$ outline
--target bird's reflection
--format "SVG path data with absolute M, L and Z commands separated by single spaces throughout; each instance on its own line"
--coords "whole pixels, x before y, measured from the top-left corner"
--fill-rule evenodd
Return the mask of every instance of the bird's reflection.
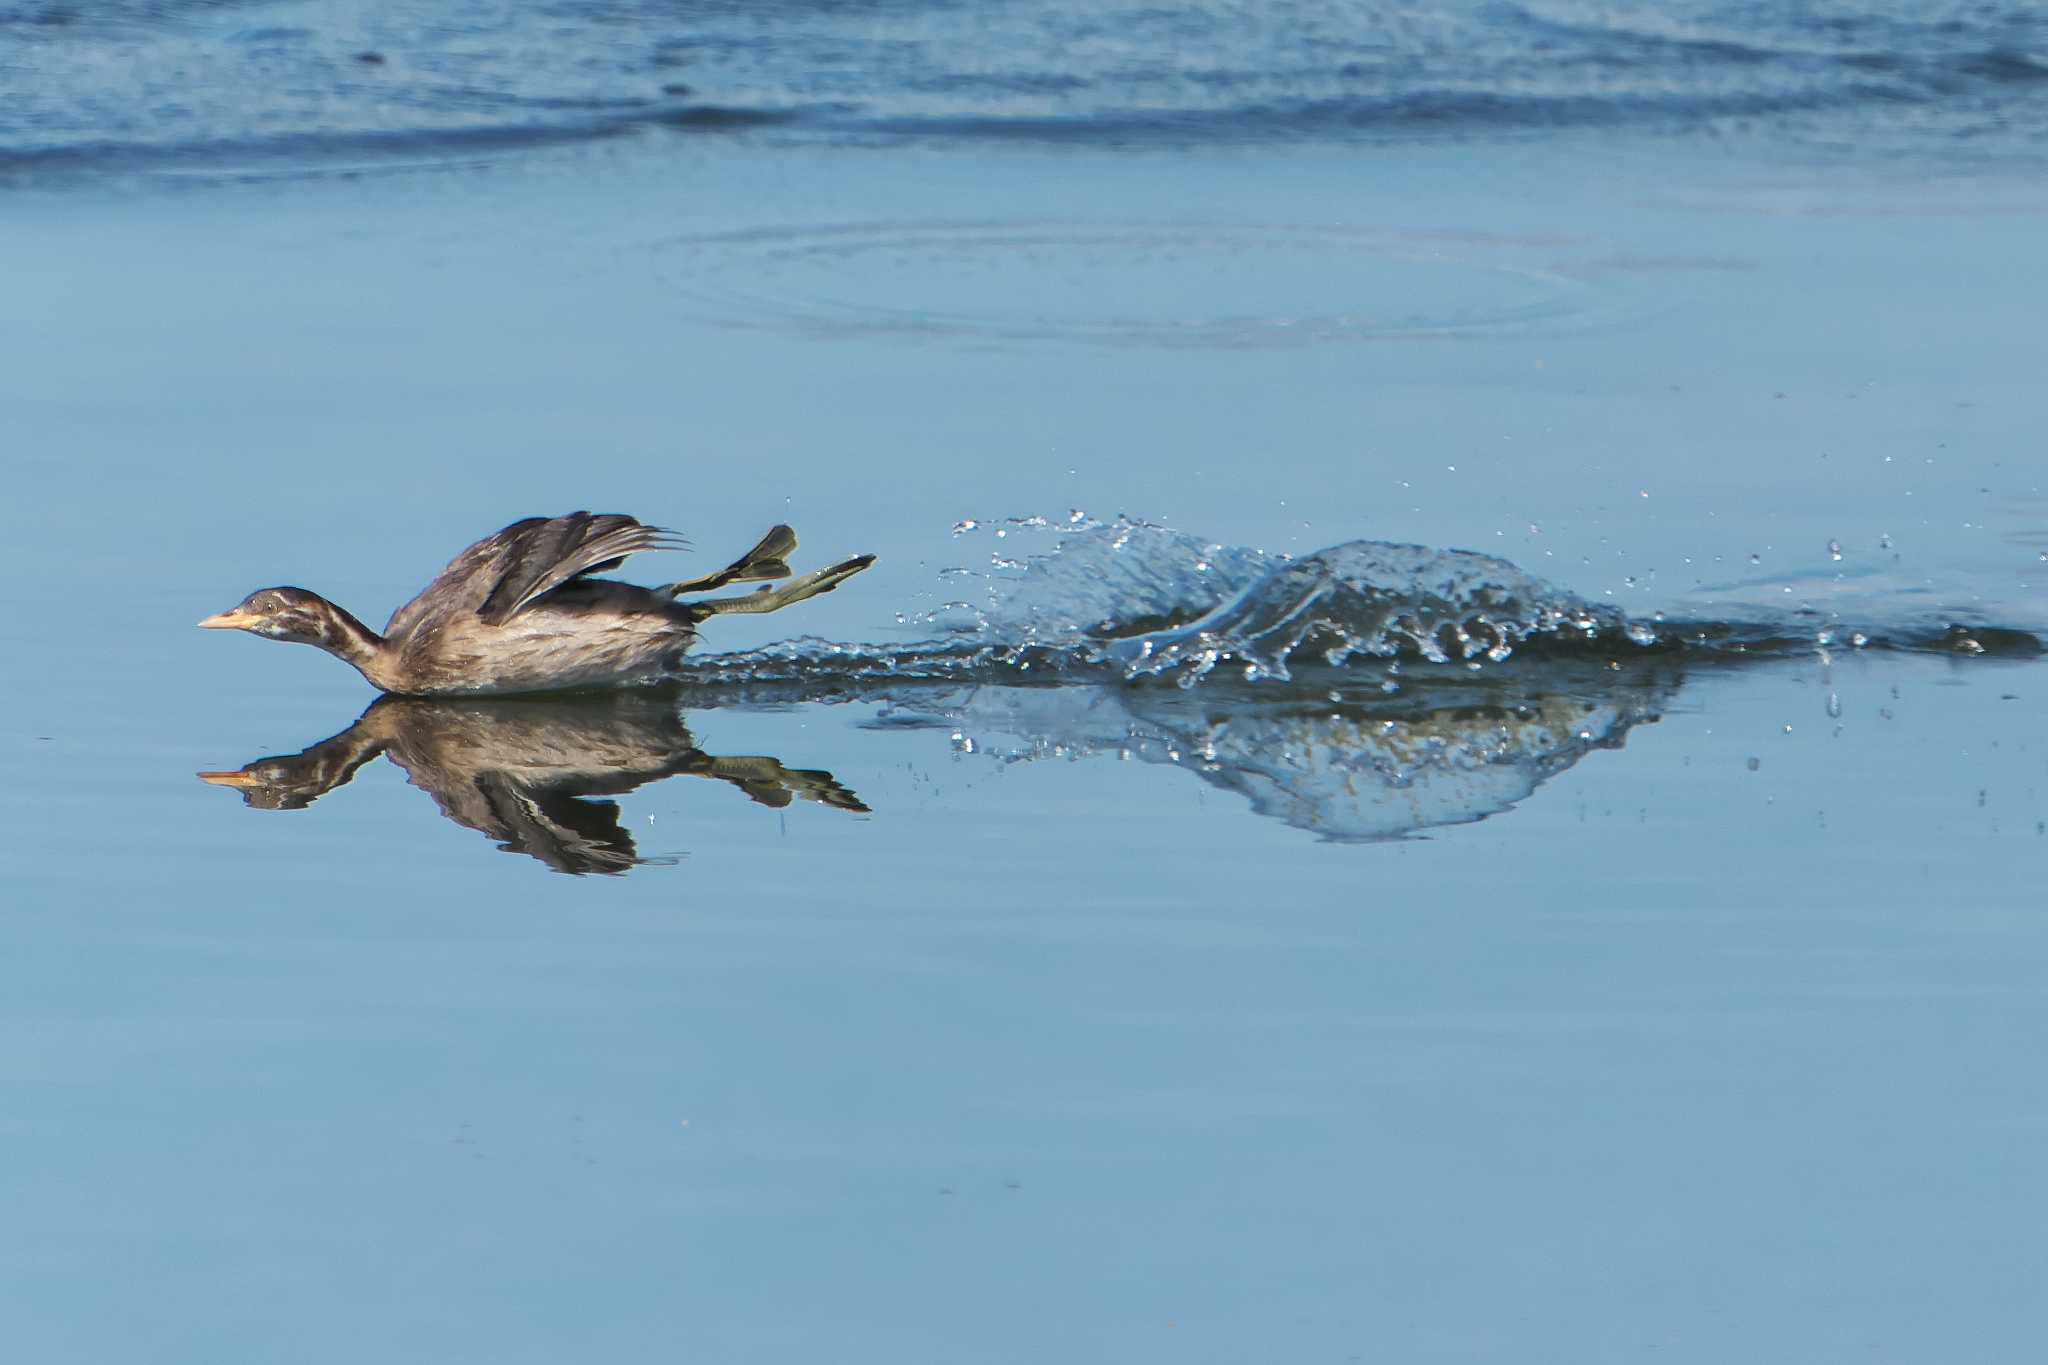
M 238 789 L 252 809 L 301 810 L 348 780 L 380 753 L 406 772 L 412 784 L 431 795 L 447 818 L 499 840 L 501 849 L 530 856 L 565 874 L 619 874 L 643 862 L 614 802 L 586 799 L 617 795 L 675 775 L 699 776 L 729 783 L 760 804 L 780 808 L 799 798 L 855 813 L 869 808 L 825 771 L 791 769 L 770 756 L 711 756 L 697 747 L 671 695 L 634 690 L 594 698 L 441 700 L 387 696 L 374 703 L 350 728 L 295 755 L 260 758 L 235 771 L 199 773 L 207 783 Z
M 1621 748 L 1633 727 L 1658 719 L 1683 677 L 1674 657 L 1617 661 L 1521 659 L 1476 672 L 1444 667 L 1395 676 L 1334 668 L 1284 684 L 1208 682 L 1201 687 L 923 683 L 899 679 L 699 687 L 688 694 L 694 709 L 858 703 L 864 728 L 887 732 L 943 729 L 962 758 L 1015 762 L 1052 758 L 1134 761 L 1177 768 L 1247 800 L 1252 812 L 1334 841 L 1377 841 L 1479 820 L 1507 811 L 1593 752 Z M 803 799 L 858 813 L 869 808 L 826 771 L 793 769 L 772 757 L 714 757 L 697 748 L 672 692 L 634 691 L 584 699 L 380 699 L 351 728 L 296 755 L 255 760 L 238 771 L 200 774 L 207 782 L 239 789 L 251 808 L 299 810 L 340 785 L 380 753 L 392 760 L 454 820 L 565 873 L 621 873 L 643 862 L 610 797 L 677 774 L 715 778 L 772 807 Z

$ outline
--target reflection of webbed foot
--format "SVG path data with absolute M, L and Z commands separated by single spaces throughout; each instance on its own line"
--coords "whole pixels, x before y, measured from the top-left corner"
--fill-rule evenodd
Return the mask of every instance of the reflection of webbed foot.
M 710 758 L 703 775 L 732 783 L 755 802 L 775 808 L 785 807 L 798 798 L 857 813 L 869 813 L 871 809 L 829 773 L 821 770 L 793 770 L 771 757 L 750 756 Z

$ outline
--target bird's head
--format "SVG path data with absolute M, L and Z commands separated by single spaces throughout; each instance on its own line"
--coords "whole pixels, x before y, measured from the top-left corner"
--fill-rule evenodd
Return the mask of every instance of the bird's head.
M 273 587 L 254 592 L 230 610 L 201 620 L 198 625 L 208 629 L 239 629 L 268 639 L 308 644 L 332 650 L 348 633 L 341 622 L 339 610 L 319 595 L 294 587 Z

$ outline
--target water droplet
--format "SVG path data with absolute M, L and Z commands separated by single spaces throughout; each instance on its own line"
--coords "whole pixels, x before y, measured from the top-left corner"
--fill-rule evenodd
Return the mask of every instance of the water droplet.
M 1749 557 L 1749 562 L 1753 565 L 1760 565 L 1761 561 L 1761 554 L 1752 553 Z
M 1838 540 L 1831 539 L 1828 543 L 1828 551 L 1832 560 L 1839 561 L 1843 558 L 1842 548 Z
M 1867 647 L 1870 642 L 1870 637 L 1859 631 L 1853 633 L 1851 637 L 1851 643 L 1854 648 L 1861 649 Z
M 1891 538 L 1888 533 L 1880 535 L 1878 543 L 1880 549 L 1888 550 L 1892 548 L 1893 543 Z
M 1788 734 L 1793 733 L 1793 726 L 1789 723 L 1783 725 L 1783 733 Z
M 1825 709 L 1827 715 L 1831 718 L 1840 718 L 1843 710 L 1841 701 L 1837 692 L 1830 692 L 1827 698 Z
M 952 529 L 952 533 L 956 536 L 975 530 L 979 523 L 973 519 L 963 519 L 955 524 Z
M 1760 758 L 1753 756 L 1747 759 L 1745 765 L 1748 771 L 1754 772 L 1759 770 L 1761 765 Z

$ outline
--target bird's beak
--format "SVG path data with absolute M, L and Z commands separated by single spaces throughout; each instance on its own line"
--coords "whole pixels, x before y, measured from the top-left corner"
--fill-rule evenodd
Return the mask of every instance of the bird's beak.
M 235 609 L 203 619 L 197 623 L 200 628 L 211 629 L 250 629 L 260 618 L 254 614 Z
M 252 773 L 238 771 L 202 771 L 197 774 L 200 780 L 212 785 L 240 789 L 252 789 L 264 785 L 261 779 Z

